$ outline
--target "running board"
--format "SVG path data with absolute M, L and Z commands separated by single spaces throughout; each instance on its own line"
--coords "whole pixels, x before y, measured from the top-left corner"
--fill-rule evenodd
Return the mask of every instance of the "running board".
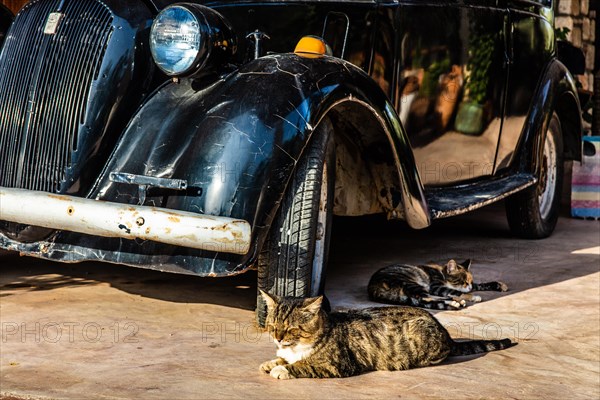
M 522 173 L 484 183 L 473 184 L 447 188 L 434 188 L 425 190 L 425 194 L 432 218 L 436 219 L 454 216 L 465 213 L 490 204 L 509 196 L 530 186 L 536 184 L 537 180 L 534 175 Z

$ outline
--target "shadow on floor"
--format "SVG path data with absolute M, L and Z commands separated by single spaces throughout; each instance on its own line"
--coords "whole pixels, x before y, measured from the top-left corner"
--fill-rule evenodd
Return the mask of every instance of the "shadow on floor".
M 503 202 L 461 216 L 434 221 L 433 225 L 423 230 L 412 230 L 404 222 L 386 221 L 384 217 L 376 216 L 357 219 L 339 218 L 335 229 L 342 234 L 334 235 L 328 274 L 329 283 L 334 282 L 332 286 L 349 287 L 349 295 L 355 302 L 366 300 L 366 286 L 371 275 L 381 267 L 396 263 L 417 264 L 431 262 L 444 263 L 451 259 L 459 261 L 469 259 L 473 260 L 472 269 L 476 281 L 501 280 L 509 285 L 509 292 L 490 294 L 495 298 L 600 272 L 600 258 L 597 251 L 600 241 L 600 223 L 596 221 L 585 221 L 562 216 L 554 233 L 550 238 L 539 240 L 517 239 L 511 235 L 505 216 Z M 348 271 L 352 271 L 352 277 L 348 278 Z M 356 274 L 362 276 L 357 282 Z
M 128 293 L 171 302 L 192 303 L 208 303 L 251 310 L 255 309 L 256 293 L 256 272 L 252 270 L 248 273 L 226 278 L 206 278 L 155 271 L 105 263 L 93 262 L 66 264 L 19 256 L 11 253 L 0 254 L 0 298 L 27 291 L 44 291 L 67 287 L 79 287 L 104 283 Z
M 510 291 L 497 296 L 509 296 L 513 293 L 595 273 L 599 270 L 599 256 L 592 254 L 573 254 L 574 251 L 597 246 L 600 242 L 600 224 L 596 221 L 583 221 L 561 218 L 556 232 L 551 238 L 538 241 L 518 240 L 511 237 L 504 216 L 503 206 L 499 204 L 463 216 L 437 221 L 428 229 L 417 231 L 410 229 L 403 222 L 387 221 L 382 216 L 335 219 L 327 278 L 327 292 L 331 289 L 358 303 L 367 302 L 366 287 L 370 275 L 383 266 L 395 263 L 407 263 L 444 262 L 451 258 L 462 260 L 468 258 L 473 260 L 475 278 L 479 275 L 485 279 L 500 279 L 509 284 Z M 228 278 L 202 278 L 101 263 L 64 264 L 29 258 L 21 258 L 14 253 L 0 253 L 0 298 L 26 291 L 52 290 L 56 288 L 94 285 L 104 283 L 128 293 L 171 302 L 208 303 L 251 310 L 255 308 L 256 292 L 256 271 Z

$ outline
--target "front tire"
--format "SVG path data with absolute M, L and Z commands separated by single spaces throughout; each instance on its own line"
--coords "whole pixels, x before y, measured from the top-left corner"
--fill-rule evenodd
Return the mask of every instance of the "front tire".
M 311 297 L 323 294 L 325 270 L 328 256 L 335 185 L 335 154 L 332 123 L 325 118 L 316 129 L 302 157 L 296 166 L 293 177 L 289 184 L 262 250 L 258 258 L 258 288 L 272 294 L 280 296 Z M 258 294 L 256 314 L 259 326 L 264 326 L 266 315 L 266 305 L 262 297 Z
M 553 114 L 544 142 L 540 177 L 536 185 L 512 196 L 506 200 L 506 211 L 509 225 L 512 233 L 517 236 L 530 239 L 538 239 L 545 238 L 551 235 L 558 220 L 564 168 L 563 163 L 563 140 L 560 122 L 556 114 Z

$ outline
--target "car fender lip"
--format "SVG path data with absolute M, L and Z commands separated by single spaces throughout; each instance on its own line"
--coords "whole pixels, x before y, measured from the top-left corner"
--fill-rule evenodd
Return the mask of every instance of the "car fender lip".
M 247 254 L 250 248 L 252 228 L 248 222 L 240 219 L 208 215 L 154 207 L 131 205 L 28 190 L 0 187 L 0 220 L 98 236 L 150 240 L 162 243 L 218 252 L 237 254 Z

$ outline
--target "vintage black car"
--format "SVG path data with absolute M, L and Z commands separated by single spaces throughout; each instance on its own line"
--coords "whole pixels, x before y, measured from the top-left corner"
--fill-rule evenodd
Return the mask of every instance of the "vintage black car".
M 301 1 L 245 0 L 176 2 L 165 0 L 32 0 L 16 15 L 0 54 L 0 248 L 63 262 L 94 260 L 203 276 L 227 276 L 258 268 L 258 286 L 276 294 L 306 296 L 322 293 L 332 215 L 353 216 L 384 213 L 391 219 L 402 219 L 415 229 L 427 228 L 436 219 L 464 213 L 507 197 L 507 214 L 512 232 L 526 238 L 541 238 L 551 235 L 557 220 L 564 159 L 581 159 L 580 108 L 572 75 L 557 58 L 551 0 L 405 0 Z

